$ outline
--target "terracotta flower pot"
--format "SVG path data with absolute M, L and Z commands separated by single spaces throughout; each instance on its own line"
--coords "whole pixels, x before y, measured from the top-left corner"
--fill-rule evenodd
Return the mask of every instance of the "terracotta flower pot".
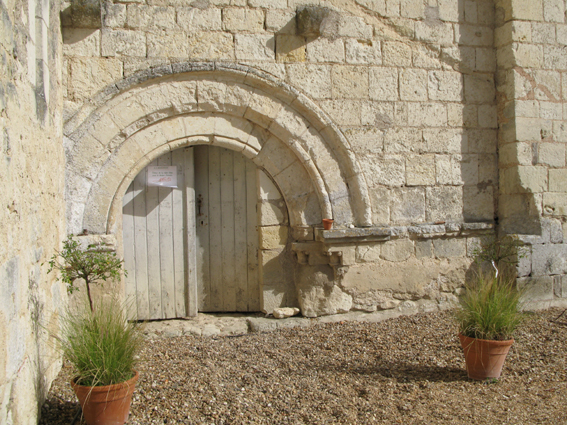
M 332 219 L 324 219 L 322 220 L 323 224 L 324 230 L 330 230 L 332 227 L 334 220 Z
M 127 421 L 129 414 L 132 396 L 139 373 L 135 371 L 135 376 L 126 382 L 105 386 L 98 386 L 94 387 L 78 385 L 72 379 L 71 384 L 79 400 L 82 410 L 84 419 L 88 425 L 122 425 Z
M 469 378 L 477 380 L 484 380 L 488 378 L 500 378 L 503 365 L 509 350 L 514 341 L 513 339 L 503 341 L 476 339 L 459 334 L 459 336 L 464 353 L 468 376 Z

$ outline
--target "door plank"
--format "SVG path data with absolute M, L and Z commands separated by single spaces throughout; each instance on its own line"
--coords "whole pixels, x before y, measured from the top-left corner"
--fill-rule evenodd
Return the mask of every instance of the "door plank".
M 195 193 L 194 151 L 193 148 L 187 148 L 183 150 L 185 166 L 184 172 L 185 176 L 184 187 L 185 185 L 185 193 L 186 209 L 185 213 L 186 227 L 186 248 L 187 270 L 186 276 L 187 282 L 187 311 L 189 316 L 196 316 L 198 313 L 198 292 L 196 263 L 197 259 L 196 254 L 196 230 Z
M 174 279 L 175 312 L 173 317 L 186 317 L 188 314 L 186 306 L 186 292 L 186 282 L 185 237 L 185 228 L 186 224 L 184 198 L 184 178 L 185 158 L 183 149 L 179 149 L 171 152 L 171 164 L 177 167 L 177 176 L 178 188 L 173 189 L 172 196 L 173 249 Z
M 210 294 L 209 249 L 210 251 L 209 230 L 209 148 L 206 146 L 194 146 L 194 154 L 195 196 L 197 197 L 195 210 L 196 216 L 196 253 L 197 279 L 198 305 L 199 311 L 209 311 Z
M 138 174 L 134 180 L 134 243 L 135 273 L 136 301 L 138 318 L 143 320 L 150 318 L 149 307 L 149 283 L 147 258 L 148 256 L 147 244 L 146 217 L 146 168 Z
M 136 319 L 138 314 L 136 303 L 136 281 L 134 239 L 134 182 L 132 182 L 125 193 L 123 200 L 123 243 L 125 279 L 125 292 L 126 302 L 129 308 L 128 313 L 133 316 L 130 318 Z
M 234 236 L 235 240 L 234 245 L 235 262 L 234 269 L 235 311 L 242 312 L 248 311 L 248 304 L 249 298 L 248 289 L 247 230 L 247 197 L 246 193 L 247 187 L 247 181 L 245 157 L 237 153 L 233 153 L 234 167 L 233 179 L 234 189 Z
M 160 263 L 160 274 L 162 313 L 162 318 L 171 318 L 175 317 L 175 297 L 174 274 L 173 241 L 173 189 L 165 187 L 158 187 L 159 217 L 159 241 Z M 160 166 L 171 166 L 171 152 L 161 156 L 156 163 Z
M 246 224 L 247 240 L 247 282 L 248 288 L 247 292 L 248 296 L 248 311 L 261 311 L 261 293 L 259 273 L 259 255 L 258 257 L 259 247 L 258 218 L 257 206 L 259 197 L 259 183 L 258 169 L 252 161 L 245 161 L 246 167 L 246 182 L 247 188 L 246 192 L 247 216 Z
M 207 295 L 208 299 L 207 305 L 208 305 L 207 311 L 222 311 L 223 307 L 223 293 L 220 289 L 222 285 L 223 273 L 224 266 L 222 256 L 222 228 L 221 205 L 221 176 L 220 149 L 210 149 L 209 154 L 209 253 L 210 275 L 210 291 Z
M 232 312 L 236 311 L 235 253 L 235 232 L 234 209 L 234 152 L 226 149 L 221 149 L 220 161 L 221 167 L 221 229 L 221 237 L 222 245 L 221 254 L 223 266 L 222 267 L 222 290 L 218 291 L 223 295 L 222 311 Z
M 162 307 L 161 292 L 160 257 L 161 253 L 160 250 L 159 191 L 157 187 L 150 187 L 146 186 L 146 230 L 148 254 L 147 258 L 149 293 L 149 319 L 160 319 L 164 318 Z M 157 165 L 157 161 L 148 164 L 152 166 Z

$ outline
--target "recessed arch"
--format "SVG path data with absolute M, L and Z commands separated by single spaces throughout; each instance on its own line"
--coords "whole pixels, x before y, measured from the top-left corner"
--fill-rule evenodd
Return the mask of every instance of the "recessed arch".
M 269 173 L 280 186 L 288 204 L 291 225 L 312 225 L 324 217 L 334 218 L 338 224 L 370 225 L 371 210 L 364 178 L 344 136 L 320 109 L 306 97 L 287 85 L 249 67 L 229 68 L 215 63 L 214 69 L 184 68 L 177 74 L 169 66 L 171 73 L 143 80 L 143 75 L 124 80 L 105 90 L 67 122 L 65 129 L 69 150 L 67 167 L 68 175 L 67 189 L 69 201 L 68 220 L 71 233 L 86 229 L 97 234 L 111 232 L 122 194 L 137 172 L 152 160 L 165 152 L 184 145 L 207 143 L 239 151 Z

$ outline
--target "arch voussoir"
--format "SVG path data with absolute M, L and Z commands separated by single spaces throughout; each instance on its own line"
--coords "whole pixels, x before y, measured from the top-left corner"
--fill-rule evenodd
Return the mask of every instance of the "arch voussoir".
M 173 73 L 142 81 L 138 80 L 135 86 L 121 85 L 122 90 L 90 113 L 80 125 L 74 118 L 65 127 L 66 135 L 75 142 L 68 166 L 80 178 L 87 178 L 93 182 L 86 200 L 77 201 L 71 213 L 74 217 L 83 210 L 83 227 L 97 232 L 110 231 L 117 203 L 116 196 L 126 187 L 134 172 L 160 152 L 194 144 L 209 143 L 239 151 L 267 171 L 281 187 L 290 212 L 290 221 L 303 225 L 317 224 L 323 217 L 334 218 L 337 224 L 370 224 L 370 204 L 364 179 L 346 139 L 326 115 L 309 99 L 288 85 L 251 68 L 240 66 L 235 69 L 220 64 L 213 70 L 187 67 L 179 74 Z

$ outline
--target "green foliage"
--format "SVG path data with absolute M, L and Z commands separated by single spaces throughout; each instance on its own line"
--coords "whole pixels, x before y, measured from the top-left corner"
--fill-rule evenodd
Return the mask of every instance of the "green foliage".
M 485 262 L 493 263 L 497 265 L 504 263 L 515 264 L 519 258 L 523 258 L 525 254 L 522 253 L 521 248 L 522 244 L 520 241 L 509 238 L 502 239 L 493 239 L 487 242 L 482 243 L 480 247 L 475 248 L 472 253 L 473 256 L 478 263 Z
M 524 317 L 521 311 L 521 302 L 522 292 L 517 290 L 514 277 L 509 277 L 502 276 L 496 277 L 492 274 L 485 274 L 479 273 L 476 280 L 467 285 L 464 295 L 460 298 L 460 305 L 455 314 L 459 326 L 459 330 L 463 335 L 473 338 L 492 340 L 509 340 Z
M 115 252 L 104 251 L 104 246 L 91 244 L 85 251 L 81 249 L 78 241 L 69 236 L 64 242 L 63 250 L 55 253 L 49 261 L 49 266 L 48 273 L 54 270 L 60 271 L 61 275 L 61 280 L 66 283 L 68 292 L 71 293 L 79 288 L 75 284 L 76 279 L 83 279 L 85 282 L 90 308 L 94 309 L 90 285 L 94 283 L 101 284 L 108 280 L 118 280 L 122 269 L 123 261 L 118 258 Z
M 76 311 L 70 311 L 63 317 L 61 335 L 59 339 L 64 357 L 69 360 L 76 370 L 78 376 L 77 383 L 81 385 L 92 386 L 103 386 L 123 382 L 133 377 L 139 351 L 143 340 L 137 323 L 127 322 L 126 307 L 114 298 L 97 302 L 94 311 L 83 302 Z

